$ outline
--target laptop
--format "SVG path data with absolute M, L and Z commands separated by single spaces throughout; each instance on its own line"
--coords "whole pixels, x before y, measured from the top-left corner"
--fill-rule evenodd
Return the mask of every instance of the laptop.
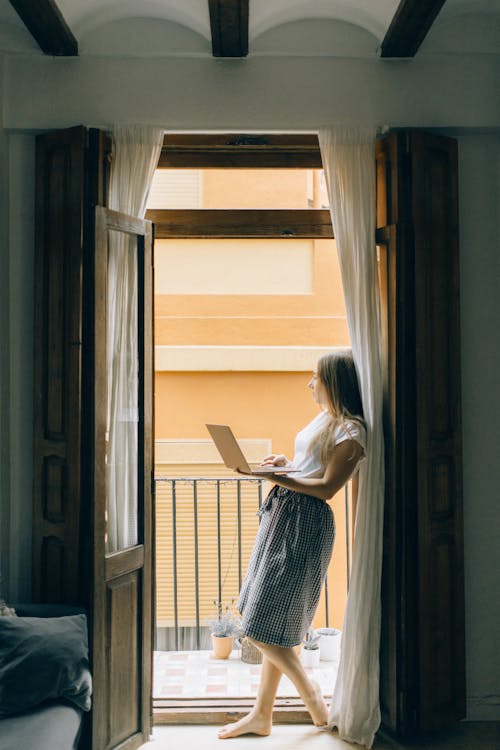
M 267 465 L 252 468 L 245 457 L 229 425 L 205 424 L 227 468 L 241 471 L 246 474 L 281 473 L 289 473 L 299 470 L 292 468 Z

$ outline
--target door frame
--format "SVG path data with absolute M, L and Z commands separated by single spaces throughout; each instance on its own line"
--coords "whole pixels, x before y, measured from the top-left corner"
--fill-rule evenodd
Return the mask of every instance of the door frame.
M 91 484 L 88 479 L 88 439 L 93 434 L 87 419 L 91 411 L 92 333 L 88 312 L 94 292 L 89 282 L 93 233 L 93 206 L 106 202 L 106 176 L 109 172 L 109 153 L 104 132 L 75 128 L 37 136 L 36 222 L 36 268 L 34 382 L 34 451 L 33 534 L 34 600 L 91 606 L 88 570 L 91 559 Z M 422 679 L 417 619 L 426 618 L 425 585 L 415 592 L 424 568 L 418 569 L 416 553 L 409 544 L 417 532 L 409 527 L 412 517 L 418 524 L 427 521 L 413 509 L 405 511 L 403 527 L 397 519 L 394 533 L 403 532 L 405 547 L 394 552 L 393 578 L 385 595 L 392 596 L 392 610 L 385 605 L 394 638 L 393 668 L 407 689 L 404 698 L 398 689 L 393 697 L 396 708 L 392 715 L 396 732 L 422 727 L 416 693 L 432 689 L 428 674 Z M 322 167 L 317 136 L 232 135 L 167 135 L 159 164 L 170 167 L 225 166 Z M 426 237 L 417 231 L 432 207 L 428 200 L 434 184 L 429 172 L 421 171 L 418 185 L 411 185 L 411 174 L 419 172 L 419 157 L 412 156 L 411 143 L 417 144 L 415 154 L 426 146 L 424 135 L 418 131 L 393 133 L 402 145 L 401 150 L 387 149 L 385 166 L 377 170 L 377 187 L 384 195 L 377 208 L 377 227 L 396 227 L 396 246 L 402 239 L 412 252 L 418 248 L 425 256 L 418 272 L 425 274 L 426 253 L 431 246 Z M 64 431 L 54 430 L 54 446 L 46 444 L 47 383 L 50 367 L 63 376 L 60 386 Z M 463 709 L 464 678 L 463 637 L 463 596 L 457 588 L 456 601 L 458 615 L 456 699 L 457 719 Z M 411 401 L 399 367 L 387 380 L 391 399 L 399 394 L 407 425 L 411 427 L 415 405 Z M 427 539 L 433 543 L 450 523 L 450 506 L 434 507 Z M 453 150 L 440 143 L 434 149 L 441 162 L 436 166 L 441 177 L 451 174 L 451 200 L 457 199 L 453 187 Z M 415 290 L 411 290 L 411 274 L 406 273 L 396 289 L 415 306 Z M 57 274 L 62 268 L 66 274 L 55 287 L 45 283 L 50 273 Z M 65 550 L 80 553 L 71 570 L 65 562 Z M 403 447 L 408 453 L 416 442 L 416 425 Z M 426 321 L 420 322 L 419 345 L 426 345 Z M 448 481 L 437 465 L 435 477 L 445 489 Z M 427 291 L 432 280 L 421 275 L 418 289 Z M 420 471 L 426 460 L 426 447 L 420 443 Z M 45 228 L 50 217 L 51 232 L 60 231 L 56 241 Z M 461 498 L 457 495 L 457 522 L 460 527 Z M 402 579 L 407 587 L 404 600 L 399 596 Z M 411 257 L 397 256 L 398 264 L 412 262 Z M 439 558 L 443 565 L 454 564 L 453 558 Z M 388 475 L 402 470 L 389 463 Z M 71 248 L 72 264 L 64 266 L 68 261 L 67 247 Z M 438 606 L 433 615 L 439 618 L 445 613 Z M 405 477 L 415 476 L 410 465 Z M 277 223 L 268 217 L 269 230 Z M 458 296 L 453 313 L 458 318 Z M 449 630 L 449 619 L 439 637 Z M 396 353 L 401 354 L 401 345 L 396 343 Z M 401 450 L 397 442 L 392 452 Z M 392 312 L 400 309 L 398 300 Z M 427 503 L 433 491 L 426 492 Z M 433 636 L 427 627 L 425 637 Z

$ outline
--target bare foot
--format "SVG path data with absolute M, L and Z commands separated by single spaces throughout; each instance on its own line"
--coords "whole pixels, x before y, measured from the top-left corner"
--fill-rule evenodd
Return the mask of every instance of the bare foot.
M 323 697 L 320 685 L 312 679 L 311 682 L 314 692 L 308 708 L 313 722 L 316 726 L 326 726 L 328 719 L 328 708 Z
M 224 739 L 236 737 L 245 734 L 254 734 L 262 736 L 267 736 L 271 733 L 272 721 L 252 711 L 237 722 L 226 725 L 219 730 L 218 735 L 219 739 Z

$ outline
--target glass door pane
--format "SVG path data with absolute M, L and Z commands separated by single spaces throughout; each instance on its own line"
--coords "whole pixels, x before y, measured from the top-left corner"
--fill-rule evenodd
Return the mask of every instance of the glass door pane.
M 108 236 L 108 257 L 106 311 L 107 375 L 108 382 L 107 397 L 106 471 L 107 475 L 107 537 L 106 552 L 114 552 L 138 544 L 139 396 L 139 329 L 138 306 L 138 247 L 137 236 L 110 230 Z

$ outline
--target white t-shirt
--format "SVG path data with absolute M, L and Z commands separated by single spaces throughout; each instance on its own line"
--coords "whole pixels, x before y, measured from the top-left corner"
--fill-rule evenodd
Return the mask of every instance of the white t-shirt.
M 322 410 L 311 422 L 296 435 L 294 448 L 295 452 L 294 458 L 290 465 L 299 470 L 291 475 L 295 478 L 304 477 L 321 477 L 324 472 L 324 466 L 320 460 L 321 444 L 316 444 L 311 452 L 307 449 L 313 439 L 326 425 L 330 418 L 328 412 Z M 364 425 L 356 420 L 349 420 L 337 427 L 334 441 L 336 445 L 346 440 L 352 439 L 359 443 L 366 454 L 366 431 Z

